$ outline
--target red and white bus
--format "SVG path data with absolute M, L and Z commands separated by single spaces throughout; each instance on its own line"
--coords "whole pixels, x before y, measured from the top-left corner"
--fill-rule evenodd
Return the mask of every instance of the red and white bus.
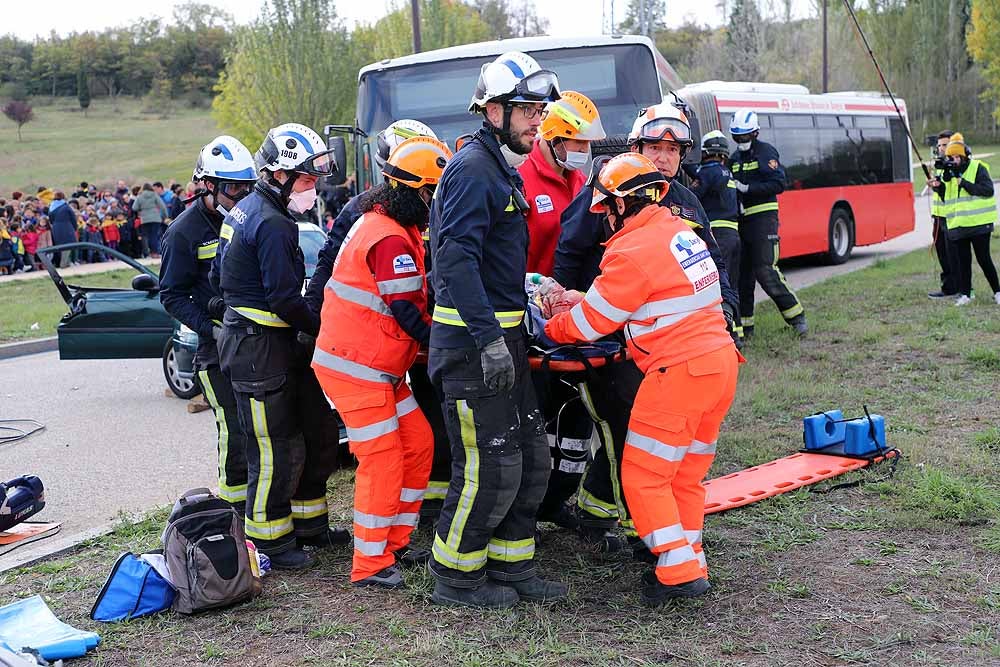
M 676 92 L 693 109 L 699 119 L 701 132 L 718 129 L 727 135 L 733 112 L 745 107 L 758 113 L 761 139 L 776 146 L 787 175 L 786 191 L 778 197 L 782 258 L 824 253 L 832 263 L 845 263 L 854 247 L 879 243 L 914 230 L 915 220 L 910 152 L 904 127 L 889 98 L 878 93 L 849 92 L 814 95 L 799 85 L 711 81 L 685 86 Z M 897 100 L 905 118 L 905 102 Z

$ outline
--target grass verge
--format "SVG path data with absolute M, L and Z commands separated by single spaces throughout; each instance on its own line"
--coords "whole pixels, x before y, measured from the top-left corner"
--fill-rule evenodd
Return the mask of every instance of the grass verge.
M 503 613 L 437 608 L 428 600 L 433 581 L 423 572 L 407 573 L 408 591 L 391 593 L 352 589 L 347 581 L 349 553 L 326 554 L 311 572 L 268 575 L 263 597 L 233 609 L 190 617 L 168 614 L 117 625 L 97 626 L 85 618 L 113 559 L 123 550 L 139 552 L 156 547 L 164 516 L 162 510 L 141 522 L 124 522 L 113 534 L 89 542 L 68 555 L 0 576 L 0 602 L 40 592 L 63 620 L 102 633 L 103 645 L 80 665 L 630 665 L 995 665 L 1000 657 L 1000 590 L 994 572 L 999 542 L 997 367 L 975 351 L 1000 349 L 999 307 L 981 298 L 965 309 L 928 301 L 924 295 L 934 284 L 934 267 L 924 250 L 801 291 L 813 331 L 807 341 L 796 340 L 769 303 L 759 308 L 757 334 L 741 372 L 739 391 L 722 435 L 713 477 L 794 452 L 801 441 L 801 416 L 834 407 L 859 415 L 863 404 L 887 417 L 890 441 L 906 454 L 894 479 L 884 480 L 884 470 L 849 473 L 870 483 L 826 494 L 802 490 L 707 519 L 705 538 L 714 589 L 708 597 L 651 611 L 640 607 L 636 586 L 644 568 L 628 560 L 601 558 L 572 536 L 546 528 L 539 556 L 541 570 L 571 583 L 571 598 L 566 604 L 543 607 L 524 605 Z M 343 470 L 330 481 L 333 517 L 347 523 L 351 507 L 351 473 Z M 430 535 L 421 530 L 416 539 L 426 545 Z

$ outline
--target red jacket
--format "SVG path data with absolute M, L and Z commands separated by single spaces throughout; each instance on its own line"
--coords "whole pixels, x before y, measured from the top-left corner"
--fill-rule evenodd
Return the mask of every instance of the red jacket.
M 527 217 L 529 232 L 529 242 L 527 270 L 551 277 L 554 267 L 554 257 L 561 229 L 560 216 L 585 183 L 586 177 L 580 170 L 566 171 L 564 177 L 556 173 L 545 160 L 539 140 L 534 146 L 527 160 L 518 168 L 524 182 L 525 195 L 530 207 Z

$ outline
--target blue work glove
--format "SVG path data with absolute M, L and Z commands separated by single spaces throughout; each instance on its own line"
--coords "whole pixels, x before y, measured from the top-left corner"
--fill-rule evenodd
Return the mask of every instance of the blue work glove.
M 545 335 L 544 329 L 547 321 L 542 314 L 540 307 L 533 302 L 528 302 L 528 312 L 529 316 L 526 322 L 528 333 L 533 342 L 540 347 L 548 349 L 559 345 Z

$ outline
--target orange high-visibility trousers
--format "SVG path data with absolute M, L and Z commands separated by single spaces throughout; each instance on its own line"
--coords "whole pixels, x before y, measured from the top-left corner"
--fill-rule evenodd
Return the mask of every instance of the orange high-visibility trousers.
M 663 584 L 676 585 L 707 576 L 707 566 L 701 543 L 704 514 L 705 489 L 701 484 L 714 458 L 718 433 L 734 397 L 740 356 L 732 344 L 665 369 L 650 371 L 640 385 L 631 414 L 622 460 L 622 485 L 637 531 L 652 552 L 657 555 L 656 576 Z
M 317 370 L 317 377 L 347 428 L 351 451 L 359 461 L 355 476 L 354 523 L 354 549 L 351 581 L 359 581 L 395 563 L 394 553 L 409 543 L 429 479 L 433 455 L 433 435 L 430 427 L 405 381 L 379 386 L 352 381 Z

